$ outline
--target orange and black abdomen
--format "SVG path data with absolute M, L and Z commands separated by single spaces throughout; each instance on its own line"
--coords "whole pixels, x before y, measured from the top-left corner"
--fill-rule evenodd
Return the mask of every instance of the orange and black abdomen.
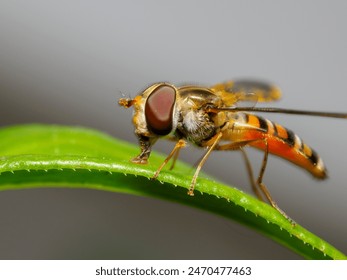
M 269 153 L 276 155 L 289 161 L 307 170 L 314 176 L 321 179 L 326 178 L 326 169 L 320 156 L 311 148 L 307 145 L 292 131 L 278 124 L 263 118 L 262 117 L 244 113 L 242 117 L 245 127 L 241 133 L 244 140 L 266 139 Z M 249 144 L 252 146 L 264 150 L 266 149 L 264 141 L 256 141 Z

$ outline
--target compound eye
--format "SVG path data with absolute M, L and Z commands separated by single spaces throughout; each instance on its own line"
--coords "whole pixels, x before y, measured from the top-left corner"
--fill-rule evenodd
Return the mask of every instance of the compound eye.
M 149 130 L 156 134 L 161 135 L 166 135 L 170 133 L 172 129 L 173 124 L 173 111 L 175 102 L 176 94 L 175 90 L 172 86 L 164 85 L 155 89 L 148 97 L 146 101 L 145 108 L 145 115 L 147 123 Z

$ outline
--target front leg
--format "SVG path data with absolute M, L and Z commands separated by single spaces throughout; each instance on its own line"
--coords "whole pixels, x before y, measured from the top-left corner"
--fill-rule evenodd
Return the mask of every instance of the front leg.
M 141 152 L 139 155 L 132 159 L 132 162 L 138 164 L 146 164 L 148 163 L 148 159 L 150 155 L 153 144 L 156 142 L 157 138 L 151 138 L 144 136 L 140 135 L 136 135 L 138 136 Z
M 152 179 L 156 179 L 158 176 L 160 172 L 163 168 L 169 161 L 172 157 L 173 155 L 174 157 L 174 163 L 176 160 L 176 154 L 178 157 L 178 153 L 180 149 L 186 146 L 186 141 L 182 139 L 181 139 L 179 140 L 178 140 L 174 148 L 173 149 L 161 165 L 157 170 L 152 178 Z

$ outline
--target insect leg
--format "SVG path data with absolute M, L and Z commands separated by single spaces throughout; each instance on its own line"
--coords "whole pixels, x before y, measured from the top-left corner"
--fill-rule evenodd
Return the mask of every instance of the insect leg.
M 180 149 L 186 146 L 186 141 L 182 139 L 181 139 L 179 140 L 178 140 L 175 146 L 167 157 L 157 170 L 152 178 L 152 179 L 156 179 L 158 176 L 160 172 L 167 163 L 168 163 L 172 156 L 173 156 L 177 154 Z M 175 156 L 174 159 L 175 161 L 177 157 Z
M 174 169 L 176 161 L 177 160 L 179 155 L 180 149 L 177 149 L 174 154 L 173 157 L 172 163 L 169 169 L 170 170 Z M 172 137 L 167 137 L 166 139 L 168 140 L 177 142 L 178 138 L 174 136 Z
M 223 134 L 221 132 L 212 137 L 215 138 L 210 140 L 210 141 L 212 140 L 212 145 L 209 146 L 207 151 L 204 155 L 199 163 L 195 172 L 192 179 L 189 190 L 188 191 L 188 195 L 193 196 L 194 196 L 194 186 L 195 188 L 197 178 L 202 167 L 206 161 L 208 157 L 213 150 L 217 145 L 219 141 Z
M 171 165 L 169 169 L 170 170 L 174 169 L 176 161 L 177 160 L 179 155 L 180 149 L 177 149 L 173 157 L 173 160 Z
M 147 164 L 149 156 L 150 156 L 152 147 L 154 143 L 155 143 L 157 139 L 155 138 L 150 138 L 140 135 L 138 135 L 139 142 L 141 151 L 139 155 L 132 159 L 132 162 L 138 164 Z
M 248 175 L 252 188 L 253 192 L 255 193 L 259 200 L 264 201 L 263 197 L 262 197 L 258 187 L 254 178 L 254 174 L 252 166 L 250 161 L 248 157 L 246 152 L 243 147 L 240 147 L 240 151 L 241 151 L 245 162 Z
M 244 140 L 246 141 L 242 141 L 234 142 L 222 145 L 216 147 L 216 150 L 239 150 L 241 151 L 245 161 L 248 174 L 251 184 L 253 192 L 255 193 L 259 200 L 264 201 L 262 197 L 256 182 L 251 164 L 247 155 L 246 152 L 243 147 L 251 143 L 260 140 Z
M 262 181 L 266 169 L 269 151 L 267 139 L 265 138 L 263 139 L 257 139 L 241 141 L 231 143 L 223 145 L 217 147 L 216 150 L 241 150 L 244 156 L 246 163 L 247 168 L 251 182 L 252 188 L 255 192 L 258 198 L 263 201 L 260 195 L 259 188 L 270 204 L 283 216 L 295 226 L 295 223 L 283 210 L 279 208 L 276 202 L 275 202 L 266 186 Z M 261 168 L 259 174 L 258 178 L 255 182 L 251 165 L 248 158 L 243 149 L 243 147 L 249 144 L 254 143 L 260 141 L 265 144 L 264 155 Z
M 295 223 L 283 210 L 279 208 L 276 202 L 275 202 L 270 194 L 270 193 L 265 184 L 262 182 L 265 171 L 267 165 L 268 155 L 268 143 L 266 137 L 265 139 L 261 139 L 265 144 L 264 156 L 262 164 L 258 178 L 256 183 L 260 188 L 263 193 L 268 200 L 271 205 L 283 216 L 293 225 L 295 225 Z

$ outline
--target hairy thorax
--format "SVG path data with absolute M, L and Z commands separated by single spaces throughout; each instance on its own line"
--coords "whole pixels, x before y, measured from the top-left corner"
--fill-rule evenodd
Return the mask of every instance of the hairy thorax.
M 216 131 L 216 127 L 214 123 L 209 114 L 207 114 L 205 110 L 187 110 L 183 116 L 182 114 L 179 123 L 178 121 L 177 132 L 178 135 L 199 146 L 201 146 L 203 142 L 207 140 L 213 136 Z

